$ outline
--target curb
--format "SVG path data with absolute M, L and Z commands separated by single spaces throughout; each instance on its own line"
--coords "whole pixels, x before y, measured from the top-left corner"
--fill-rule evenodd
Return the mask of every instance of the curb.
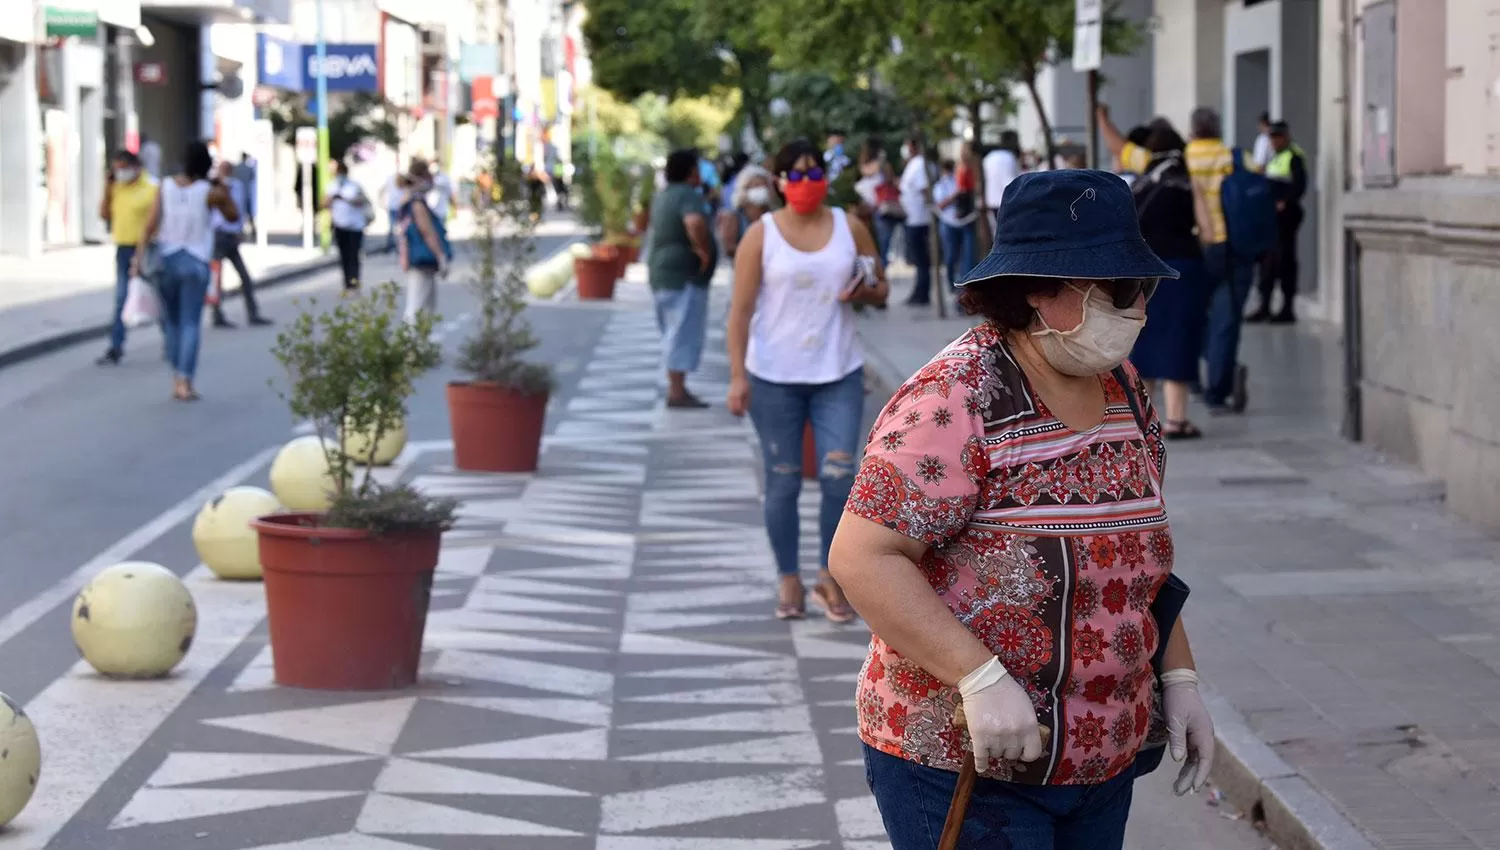
M 92 326 L 65 331 L 0 352 L 0 370 L 77 344 L 107 337 L 112 325 L 107 322 Z M 257 290 L 273 288 L 337 266 L 339 261 L 335 255 L 310 261 L 303 264 L 285 267 L 256 281 Z M 221 301 L 228 301 L 240 297 L 240 289 L 223 293 Z
M 1281 850 L 1375 850 L 1375 846 L 1311 784 L 1255 734 L 1232 703 L 1206 686 L 1199 686 L 1214 723 L 1217 744 L 1211 779 L 1236 808 L 1264 824 L 1267 833 Z M 862 329 L 858 329 L 866 360 L 867 382 L 872 393 L 891 395 L 907 378 L 866 338 Z

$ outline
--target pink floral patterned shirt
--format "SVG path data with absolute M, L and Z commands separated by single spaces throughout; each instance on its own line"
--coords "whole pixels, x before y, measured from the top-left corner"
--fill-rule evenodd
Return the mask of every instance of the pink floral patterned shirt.
M 1149 427 L 1142 435 L 1123 388 L 1109 375 L 1100 376 L 1107 396 L 1105 420 L 1089 432 L 1076 432 L 1054 417 L 1028 383 L 999 331 L 983 324 L 951 343 L 898 390 L 876 421 L 847 510 L 930 545 L 919 569 L 956 617 L 994 652 L 1031 697 L 1041 724 L 1052 730 L 1048 752 L 1037 762 L 992 765 L 998 777 L 1025 784 L 1092 784 L 1107 781 L 1131 765 L 1146 737 L 1161 725 L 1150 660 L 1159 640 L 1149 607 L 1173 566 L 1173 546 L 1161 493 L 1164 455 L 1158 422 L 1134 370 L 1128 368 Z M 955 772 L 968 751 L 967 734 L 951 724 L 959 695 L 875 636 L 857 687 L 859 730 L 863 741 L 884 753 Z

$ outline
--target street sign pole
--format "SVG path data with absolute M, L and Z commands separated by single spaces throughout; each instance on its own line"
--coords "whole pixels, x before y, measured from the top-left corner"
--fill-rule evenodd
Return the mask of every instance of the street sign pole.
M 303 250 L 312 250 L 314 243 L 314 223 L 316 216 L 314 208 L 312 187 L 314 167 L 318 160 L 318 132 L 312 127 L 302 126 L 297 128 L 294 139 L 296 156 L 302 179 L 301 183 L 302 187 L 300 202 L 303 213 Z
M 324 27 L 324 0 L 316 0 L 316 42 L 315 46 L 317 67 L 318 72 L 316 77 L 317 161 L 316 169 L 319 180 L 318 185 L 325 187 L 330 186 L 329 163 L 330 155 L 328 121 L 328 106 L 326 70 L 326 47 Z M 325 252 L 330 248 L 330 233 L 325 231 L 320 234 L 321 246 Z M 313 216 L 308 216 L 309 223 Z M 309 184 L 305 180 L 304 187 Z
M 1098 71 L 1102 62 L 1102 39 L 1103 13 L 1101 0 L 1075 0 L 1075 24 L 1073 70 L 1087 73 L 1088 109 L 1088 167 L 1098 169 L 1101 160 L 1098 132 Z

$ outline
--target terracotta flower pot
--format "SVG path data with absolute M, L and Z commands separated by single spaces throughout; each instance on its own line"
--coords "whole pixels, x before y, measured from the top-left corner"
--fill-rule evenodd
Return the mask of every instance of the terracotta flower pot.
M 288 513 L 262 517 L 251 522 L 258 534 L 268 611 L 269 629 L 276 683 L 294 687 L 331 690 L 385 690 L 411 686 L 416 682 L 434 572 L 438 561 L 442 533 L 438 530 L 377 535 L 361 530 L 320 527 L 321 513 Z
M 574 258 L 574 267 L 579 300 L 612 300 L 616 281 L 619 275 L 618 258 L 601 258 L 597 254 L 592 257 Z
M 527 395 L 494 384 L 454 382 L 447 385 L 447 395 L 454 446 L 454 465 L 461 470 L 493 472 L 529 472 L 537 469 L 548 398 L 548 394 Z
M 803 454 L 802 465 L 804 478 L 810 480 L 818 479 L 819 473 L 819 466 L 812 424 L 809 420 L 805 425 L 803 440 Z

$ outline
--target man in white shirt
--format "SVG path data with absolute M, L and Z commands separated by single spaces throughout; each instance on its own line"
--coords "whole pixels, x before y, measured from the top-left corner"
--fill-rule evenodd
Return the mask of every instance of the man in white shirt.
M 1254 143 L 1252 157 L 1257 169 L 1263 172 L 1276 153 L 1273 147 L 1271 137 L 1271 123 L 1269 112 L 1262 112 L 1259 117 L 1258 126 L 1258 134 Z
M 1002 133 L 999 146 L 989 152 L 982 161 L 985 206 L 992 218 L 992 228 L 998 226 L 998 213 L 1006 186 L 1020 174 L 1021 166 L 1019 156 L 1020 151 L 1018 135 L 1014 130 L 1007 130 Z
M 915 286 L 906 303 L 919 306 L 931 304 L 930 208 L 932 180 L 924 153 L 924 144 L 920 135 L 913 134 L 902 148 L 905 164 L 900 181 L 901 205 L 905 215 L 905 247 L 906 259 L 915 269 Z

